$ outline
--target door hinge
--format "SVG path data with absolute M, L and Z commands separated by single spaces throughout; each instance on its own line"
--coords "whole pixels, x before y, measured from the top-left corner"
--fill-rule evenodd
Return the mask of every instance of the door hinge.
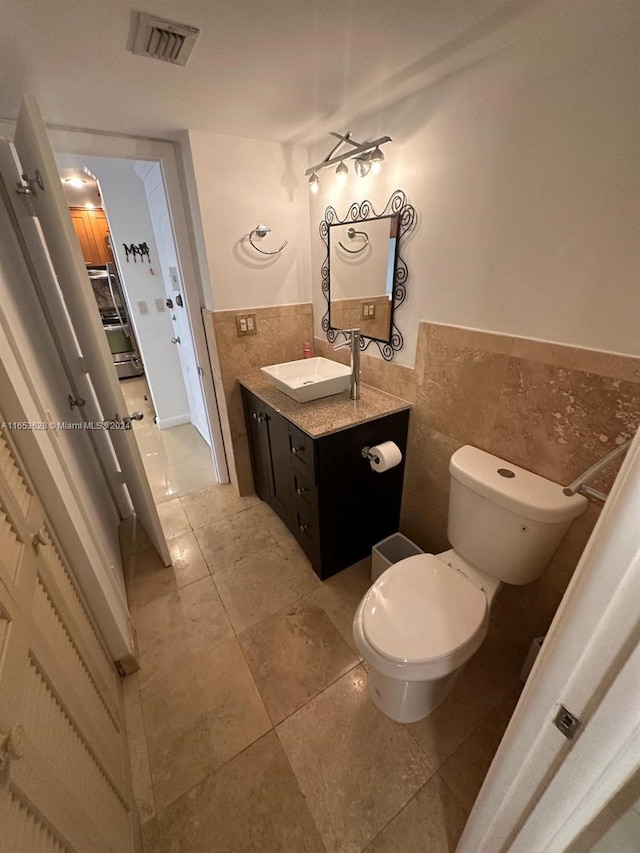
M 198 375 L 201 377 L 203 377 L 204 372 L 202 367 L 198 365 L 197 368 Z
M 561 704 L 554 720 L 554 724 L 563 735 L 569 740 L 573 740 L 576 736 L 582 726 L 582 720 L 575 715 L 565 706 Z
M 29 178 L 26 173 L 22 173 L 22 183 L 18 183 L 17 186 L 16 193 L 20 195 L 35 196 L 37 195 L 36 185 L 43 192 L 45 188 L 40 172 L 36 169 L 34 178 Z

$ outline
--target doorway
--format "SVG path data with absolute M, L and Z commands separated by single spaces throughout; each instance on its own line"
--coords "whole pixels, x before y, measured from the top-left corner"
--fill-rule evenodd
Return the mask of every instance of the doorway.
M 123 393 L 130 411 L 140 413 L 143 418 L 134 422 L 135 435 L 156 504 L 218 482 L 211 433 L 189 311 L 160 162 L 66 154 L 55 155 L 79 242 L 91 276 L 109 275 L 106 286 L 91 280 Z

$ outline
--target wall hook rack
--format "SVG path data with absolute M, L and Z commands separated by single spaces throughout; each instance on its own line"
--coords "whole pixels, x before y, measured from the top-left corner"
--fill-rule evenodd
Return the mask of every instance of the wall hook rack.
M 348 249 L 340 240 L 339 243 L 340 247 L 345 251 L 351 254 L 356 254 L 365 250 L 369 244 L 369 238 L 367 233 L 363 231 L 359 231 L 352 227 L 350 227 L 347 232 L 347 236 L 351 239 L 355 239 L 356 236 L 360 236 L 364 237 L 363 245 L 357 249 Z
M 258 224 L 249 234 L 249 240 L 254 249 L 264 255 L 274 255 L 280 253 L 288 245 L 288 241 L 286 239 L 279 248 L 273 251 L 266 251 L 259 247 L 253 240 L 254 235 L 263 238 L 272 230 L 263 224 Z

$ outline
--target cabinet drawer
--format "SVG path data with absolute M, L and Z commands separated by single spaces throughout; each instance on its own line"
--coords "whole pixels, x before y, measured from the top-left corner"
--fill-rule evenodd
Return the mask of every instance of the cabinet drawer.
M 317 505 L 317 489 L 313 481 L 313 472 L 309 470 L 309 466 L 301 463 L 294 459 L 291 466 L 292 502 L 294 506 L 305 504 L 315 508 Z
M 313 440 L 303 432 L 291 424 L 289 424 L 289 446 L 291 455 L 301 464 L 308 466 L 309 470 L 313 471 L 314 467 L 314 453 Z
M 300 501 L 293 511 L 293 532 L 298 542 L 313 562 L 319 551 L 318 522 L 316 509 Z

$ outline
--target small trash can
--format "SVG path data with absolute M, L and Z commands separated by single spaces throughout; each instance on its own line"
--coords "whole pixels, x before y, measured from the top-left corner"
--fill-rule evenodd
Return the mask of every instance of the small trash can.
M 409 539 L 400 533 L 395 533 L 373 546 L 372 550 L 371 573 L 372 581 L 376 581 L 383 572 L 392 565 L 408 557 L 423 553 L 425 552 Z
M 519 675 L 520 679 L 523 683 L 527 680 L 532 668 L 539 653 L 545 637 L 541 636 L 534 639 L 532 642 L 525 660 Z

